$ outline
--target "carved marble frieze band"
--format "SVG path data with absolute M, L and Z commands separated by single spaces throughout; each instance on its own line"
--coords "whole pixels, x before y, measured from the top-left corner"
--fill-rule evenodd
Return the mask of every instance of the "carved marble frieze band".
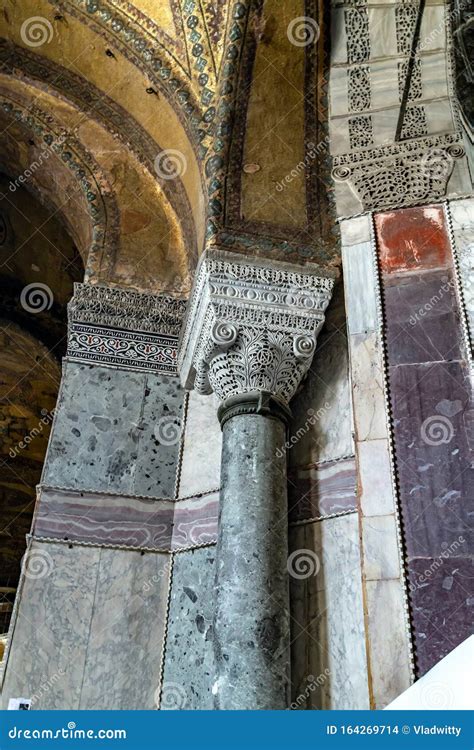
M 358 196 L 362 210 L 376 210 L 414 205 L 440 199 L 446 195 L 449 182 L 457 161 L 466 156 L 461 133 L 452 133 L 443 135 L 426 137 L 334 156 L 333 161 L 333 178 L 340 189 L 345 183 L 350 193 Z
M 178 337 L 185 310 L 185 301 L 164 295 L 145 294 L 132 290 L 85 284 L 75 284 L 75 293 L 68 306 L 68 339 L 67 356 L 69 360 L 140 370 L 150 370 L 167 374 L 176 374 L 177 349 Z
M 324 322 L 324 313 L 330 299 L 334 282 L 333 275 L 313 266 L 298 267 L 284 263 L 269 262 L 226 252 L 212 251 L 203 256 L 197 274 L 183 330 L 178 357 L 178 365 L 184 387 L 206 394 L 215 392 L 221 401 L 250 392 L 266 392 L 285 404 L 289 402 L 309 367 L 316 347 L 317 336 Z

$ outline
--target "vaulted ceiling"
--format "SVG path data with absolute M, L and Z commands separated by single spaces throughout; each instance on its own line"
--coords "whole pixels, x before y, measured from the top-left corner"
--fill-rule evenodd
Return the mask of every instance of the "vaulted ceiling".
M 0 165 L 12 178 L 26 174 L 25 186 L 60 217 L 84 258 L 87 279 L 152 290 L 187 291 L 198 254 L 208 242 L 237 250 L 332 264 L 336 258 L 329 183 L 326 128 L 325 25 L 322 1 L 286 0 L 245 0 L 136 0 L 133 4 L 122 0 L 23 0 L 6 0 L 0 22 L 0 123 L 5 139 Z

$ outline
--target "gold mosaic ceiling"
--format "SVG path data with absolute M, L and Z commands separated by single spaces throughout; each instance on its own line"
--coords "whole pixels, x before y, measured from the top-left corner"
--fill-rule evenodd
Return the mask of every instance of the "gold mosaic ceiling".
M 85 261 L 87 278 L 136 288 L 187 291 L 198 254 L 208 242 L 240 251 L 274 255 L 292 260 L 316 259 L 325 264 L 335 262 L 332 218 L 328 194 L 324 38 L 325 21 L 318 1 L 278 0 L 236 2 L 231 0 L 138 0 L 132 4 L 123 0 L 6 0 L 0 20 L 0 114 L 5 146 L 0 153 L 0 167 L 14 179 L 26 174 L 25 186 L 62 219 Z M 303 36 L 297 24 L 305 18 Z

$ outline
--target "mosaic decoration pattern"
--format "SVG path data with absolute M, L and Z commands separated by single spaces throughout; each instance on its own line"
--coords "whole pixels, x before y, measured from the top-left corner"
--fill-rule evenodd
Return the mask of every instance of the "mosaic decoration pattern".
M 13 117 L 26 131 L 31 131 L 41 139 L 43 143 L 55 153 L 72 173 L 84 197 L 94 232 L 94 238 L 89 249 L 88 260 L 88 272 L 101 265 L 104 256 L 110 265 L 113 261 L 115 252 L 119 244 L 119 227 L 118 210 L 112 188 L 99 166 L 84 149 L 78 140 L 68 133 L 49 115 L 36 106 L 26 108 L 23 104 L 5 96 L 0 96 L 0 106 L 6 114 Z
M 473 412 L 473 398 L 455 288 L 453 259 L 442 208 L 438 205 L 380 214 L 375 217 L 383 293 L 390 401 L 393 418 L 396 460 L 404 540 L 406 550 L 411 611 L 418 671 L 422 675 L 471 633 L 471 617 L 469 603 L 473 593 L 472 561 L 468 555 L 472 545 L 467 499 L 474 494 L 474 483 L 469 426 Z
M 151 333 L 143 334 L 95 326 L 83 325 L 79 323 L 73 323 L 69 328 L 68 339 L 67 358 L 73 361 L 112 365 L 139 370 L 148 370 L 170 374 L 176 374 L 177 346 L 177 337 L 155 335 Z
M 197 258 L 195 229 L 188 197 L 180 179 L 174 179 L 171 186 L 169 180 L 161 179 L 155 168 L 155 160 L 161 148 L 134 117 L 104 92 L 98 89 L 89 81 L 55 62 L 4 39 L 0 39 L 0 70 L 12 76 L 20 68 L 23 74 L 34 80 L 34 85 L 44 90 L 59 93 L 76 104 L 84 112 L 113 130 L 115 135 L 131 149 L 140 162 L 159 183 L 166 196 L 179 215 L 184 228 L 183 237 L 189 244 L 190 258 Z

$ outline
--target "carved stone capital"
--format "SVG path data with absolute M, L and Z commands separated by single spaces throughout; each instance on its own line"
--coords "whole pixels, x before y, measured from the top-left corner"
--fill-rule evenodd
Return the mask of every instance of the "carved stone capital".
M 185 320 L 178 353 L 178 367 L 184 387 L 206 394 L 215 392 L 221 401 L 251 392 L 264 392 L 273 396 L 285 405 L 290 401 L 311 363 L 316 347 L 317 336 L 324 322 L 324 313 L 331 297 L 335 275 L 310 265 L 299 266 L 248 257 L 238 254 L 214 250 L 206 252 L 199 265 Z

